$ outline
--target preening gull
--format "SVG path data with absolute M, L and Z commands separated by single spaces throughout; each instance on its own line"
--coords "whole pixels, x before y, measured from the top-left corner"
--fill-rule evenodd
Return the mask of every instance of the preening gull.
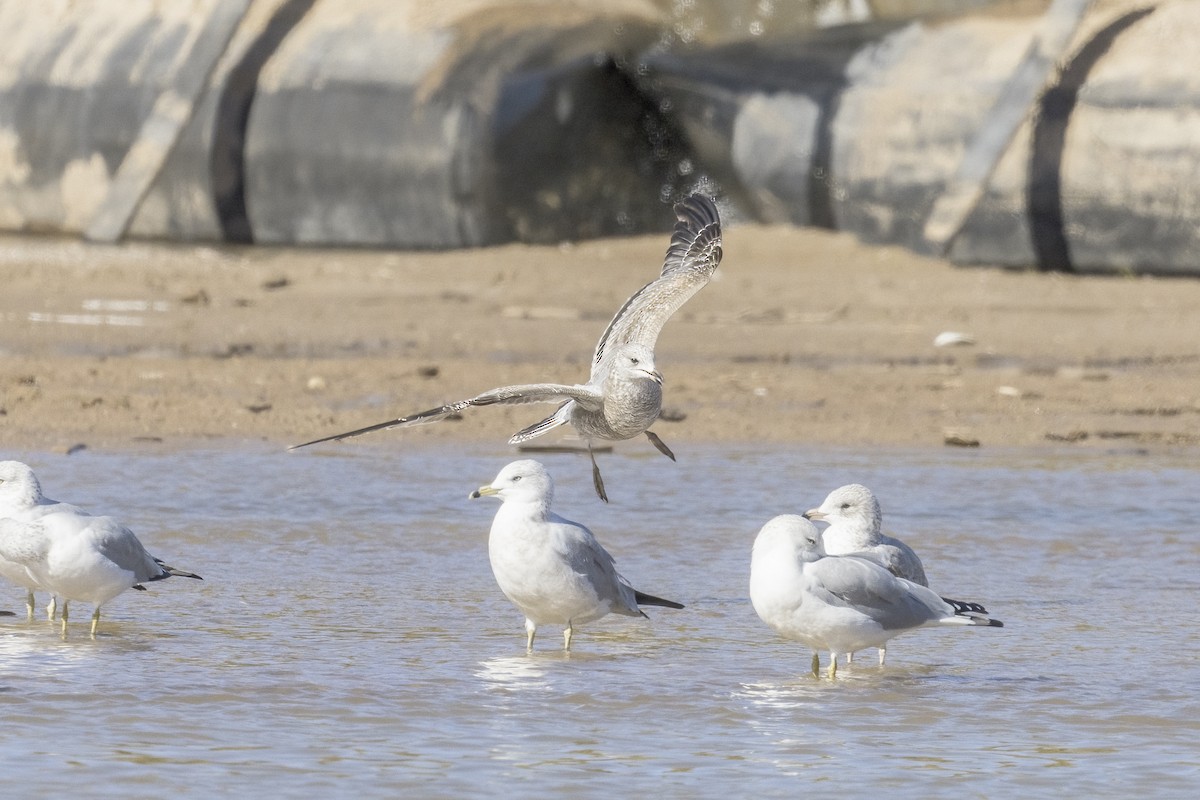
M 19 462 L 0 462 L 0 506 L 7 518 L 0 519 L 0 557 L 23 567 L 34 584 L 62 599 L 61 612 L 62 633 L 66 633 L 70 600 L 94 603 L 90 633 L 95 636 L 102 605 L 128 588 L 145 590 L 141 584 L 176 576 L 200 579 L 199 575 L 174 568 L 151 556 L 131 530 L 109 516 L 93 516 L 70 504 L 59 503 L 43 496 L 37 478 L 28 466 Z
M 926 587 L 895 576 L 872 559 L 852 555 L 836 556 L 824 554 L 820 533 L 810 521 L 799 515 L 779 515 L 765 524 L 753 544 L 749 595 L 758 617 L 783 636 L 800 641 L 813 649 L 812 674 L 819 675 L 819 650 L 831 652 L 828 676 L 836 677 L 838 654 L 884 645 L 890 639 L 906 631 L 927 626 L 973 626 L 1004 627 L 1002 622 L 986 617 L 987 610 L 979 604 L 946 599 Z
M 720 220 L 715 203 L 700 195 L 692 195 L 674 206 L 678 218 L 660 276 L 630 297 L 616 314 L 596 345 L 588 381 L 582 384 L 541 383 L 498 387 L 467 399 L 348 432 L 328 436 L 288 448 L 294 449 L 328 441 L 337 441 L 376 431 L 434 422 L 472 406 L 558 402 L 561 406 L 550 416 L 512 435 L 509 444 L 520 444 L 569 423 L 587 443 L 593 469 L 593 484 L 600 499 L 608 500 L 592 448 L 593 441 L 620 441 L 644 434 L 660 452 L 675 461 L 674 454 L 650 428 L 660 415 L 662 403 L 662 377 L 655 367 L 654 345 L 666 321 L 710 280 L 722 257 Z
M 489 537 L 489 555 L 493 573 L 503 593 L 526 616 L 527 651 L 531 651 L 538 624 L 564 625 L 564 649 L 569 651 L 574 627 L 600 618 L 610 613 L 644 617 L 639 604 L 681 609 L 681 604 L 637 591 L 616 571 L 614 560 L 587 527 L 552 513 L 553 480 L 541 462 L 527 459 L 513 462 L 504 467 L 492 482 L 471 493 L 469 497 L 497 496 L 503 503 L 494 518 Z

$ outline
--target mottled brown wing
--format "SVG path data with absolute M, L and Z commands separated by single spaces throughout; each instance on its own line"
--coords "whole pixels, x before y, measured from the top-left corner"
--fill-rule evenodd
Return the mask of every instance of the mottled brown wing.
M 636 342 L 653 349 L 659 334 L 665 323 L 679 308 L 708 282 L 722 259 L 720 216 L 713 201 L 700 195 L 692 195 L 676 205 L 674 209 L 678 218 L 660 276 L 630 297 L 616 314 L 597 344 L 592 365 L 592 375 L 596 376 L 606 355 L 617 345 Z

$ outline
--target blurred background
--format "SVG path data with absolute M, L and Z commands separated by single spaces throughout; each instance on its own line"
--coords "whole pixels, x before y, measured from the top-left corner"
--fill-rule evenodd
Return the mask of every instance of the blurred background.
M 0 6 L 6 45 L 0 56 L 0 231 L 81 235 L 96 241 L 142 239 L 447 250 L 508 242 L 542 243 L 664 230 L 673 221 L 662 205 L 696 189 L 720 196 L 727 220 L 818 226 L 971 263 L 1097 272 L 1197 273 L 1200 245 L 1195 223 L 1200 197 L 1200 72 L 1194 63 L 1200 16 L 1195 2 L 1103 0 L 603 0 L 576 2 L 465 0 L 435 4 L 410 0 L 97 0 L 32 4 L 6 0 Z

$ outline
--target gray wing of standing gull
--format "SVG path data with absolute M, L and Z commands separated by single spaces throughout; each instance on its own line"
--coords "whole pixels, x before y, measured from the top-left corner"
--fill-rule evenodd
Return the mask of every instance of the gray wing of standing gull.
M 119 567 L 134 573 L 136 583 L 151 582 L 165 579 L 172 576 L 187 577 L 203 580 L 199 575 L 174 568 L 151 555 L 132 531 L 110 517 L 96 517 L 90 525 L 100 533 L 96 541 L 96 550 Z
M 637 607 L 633 589 L 617 572 L 614 559 L 585 526 L 555 515 L 554 521 L 563 526 L 565 549 L 563 553 L 564 559 L 576 573 L 583 574 L 599 598 L 612 603 L 612 612 L 645 616 Z
M 881 539 L 881 544 L 877 546 L 886 561 L 884 566 L 896 576 L 910 580 L 923 586 L 928 586 L 928 582 L 920 559 L 912 548 L 900 540 L 884 535 Z
M 649 283 L 629 298 L 616 314 L 597 344 L 593 360 L 592 376 L 601 371 L 599 367 L 612 347 L 623 343 L 638 342 L 653 350 L 658 336 L 667 320 L 710 280 L 722 258 L 721 226 L 717 209 L 713 201 L 700 195 L 692 195 L 673 207 L 678 218 L 659 278 Z
M 876 560 L 855 555 L 824 557 L 809 568 L 820 588 L 837 598 L 847 606 L 869 617 L 886 630 L 905 630 L 945 616 L 952 616 L 953 612 L 936 593 L 922 586 L 896 578 L 889 572 L 880 569 Z
M 321 438 L 289 447 L 292 450 L 328 441 L 340 441 L 376 431 L 402 427 L 408 427 L 435 422 L 468 407 L 501 404 L 525 404 L 574 400 L 582 406 L 591 410 L 598 409 L 602 405 L 603 395 L 599 388 L 588 385 L 570 385 L 546 383 L 502 387 L 490 390 L 470 399 L 459 401 L 385 422 L 350 431 Z

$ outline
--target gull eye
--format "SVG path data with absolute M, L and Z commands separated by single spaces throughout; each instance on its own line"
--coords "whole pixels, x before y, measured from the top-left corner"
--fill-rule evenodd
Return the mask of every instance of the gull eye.
M 522 479 L 522 475 L 517 475 L 512 478 L 513 483 L 518 482 Z
M 635 357 L 630 359 L 632 365 L 638 365 L 640 362 L 638 358 Z
M 843 502 L 839 507 L 843 510 L 850 508 L 851 504 L 848 502 Z

